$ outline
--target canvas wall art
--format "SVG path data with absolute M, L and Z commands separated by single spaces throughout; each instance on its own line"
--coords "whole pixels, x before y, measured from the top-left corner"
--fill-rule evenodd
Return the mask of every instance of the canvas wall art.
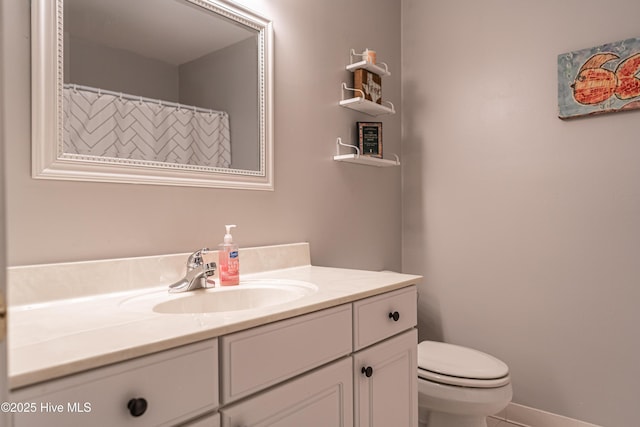
M 633 38 L 590 48 L 558 55 L 558 95 L 559 117 L 565 119 L 589 115 L 622 111 L 640 108 L 640 38 Z

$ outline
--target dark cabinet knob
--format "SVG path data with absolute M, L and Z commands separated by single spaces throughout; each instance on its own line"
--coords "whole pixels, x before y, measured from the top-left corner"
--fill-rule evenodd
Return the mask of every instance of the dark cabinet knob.
M 395 311 L 389 313 L 389 318 L 395 320 L 393 321 L 398 321 L 400 317 L 400 316 L 399 312 Z
M 372 376 L 373 372 L 373 368 L 369 366 L 367 367 L 362 367 L 361 372 L 368 378 Z
M 130 413 L 134 417 L 138 417 L 144 414 L 148 406 L 146 399 L 142 398 L 133 398 L 128 401 L 127 407 Z

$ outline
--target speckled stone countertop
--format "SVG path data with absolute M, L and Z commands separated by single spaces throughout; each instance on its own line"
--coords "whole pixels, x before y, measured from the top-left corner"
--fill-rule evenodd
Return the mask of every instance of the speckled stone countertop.
M 13 389 L 218 336 L 334 306 L 418 283 L 421 276 L 384 271 L 380 272 L 311 266 L 308 243 L 241 249 L 241 282 L 257 279 L 291 280 L 308 282 L 317 286 L 317 291 L 289 302 L 247 310 L 191 314 L 169 314 L 127 309 L 122 303 L 135 296 L 155 291 L 161 292 L 184 274 L 186 254 L 153 257 L 16 267 L 9 268 L 9 385 Z

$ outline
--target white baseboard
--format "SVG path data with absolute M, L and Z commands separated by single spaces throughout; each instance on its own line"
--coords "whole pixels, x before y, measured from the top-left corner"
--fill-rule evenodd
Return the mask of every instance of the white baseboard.
M 602 427 L 596 425 L 533 408 L 511 402 L 504 410 L 491 417 L 493 418 L 510 422 L 525 427 Z

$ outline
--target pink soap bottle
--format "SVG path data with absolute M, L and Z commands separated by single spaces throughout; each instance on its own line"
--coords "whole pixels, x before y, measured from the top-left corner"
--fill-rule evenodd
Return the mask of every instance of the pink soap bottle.
M 219 245 L 219 264 L 219 277 L 221 286 L 231 286 L 239 284 L 239 249 L 237 245 L 233 243 L 233 239 L 231 233 L 231 228 L 237 227 L 234 225 L 226 225 L 226 233 L 224 237 L 223 243 Z

